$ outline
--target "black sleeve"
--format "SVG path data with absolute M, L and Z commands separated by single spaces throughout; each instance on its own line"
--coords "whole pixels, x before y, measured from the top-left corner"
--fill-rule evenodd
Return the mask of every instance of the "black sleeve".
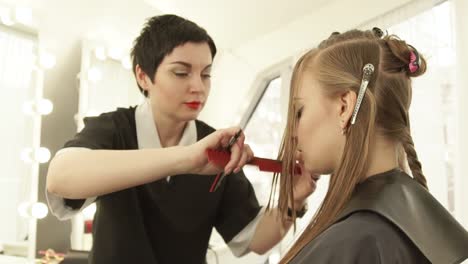
M 73 147 L 82 147 L 92 149 L 115 149 L 114 139 L 114 135 L 116 130 L 111 114 L 107 113 L 108 114 L 102 114 L 97 117 L 88 117 L 84 118 L 84 128 L 80 132 L 75 135 L 73 139 L 65 143 L 64 148 Z M 85 199 L 70 199 L 64 198 L 65 205 L 71 208 L 76 210 L 82 207 L 85 202 Z
M 101 114 L 101 115 L 97 117 L 88 117 L 84 118 L 84 128 L 78 133 L 77 133 L 73 139 L 65 143 L 65 148 L 70 147 L 83 147 L 93 149 L 115 149 L 114 138 L 115 140 L 116 127 L 113 120 L 111 113 Z
M 215 226 L 217 230 L 222 236 L 226 243 L 230 242 L 236 235 L 256 217 L 261 207 L 260 207 L 253 188 L 251 184 L 242 171 L 238 172 L 240 173 L 229 175 L 225 178 L 226 184 L 224 189 L 219 212 L 216 221 Z

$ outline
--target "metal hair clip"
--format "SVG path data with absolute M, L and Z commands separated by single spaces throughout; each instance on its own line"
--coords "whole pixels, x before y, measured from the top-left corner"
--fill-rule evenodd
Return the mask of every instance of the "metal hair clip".
M 378 27 L 374 27 L 373 29 L 372 27 L 372 31 L 375 36 L 379 38 L 382 38 L 384 36 L 384 32 L 379 28 Z
M 354 125 L 356 121 L 357 115 L 363 100 L 369 82 L 371 78 L 375 68 L 372 64 L 368 63 L 363 68 L 363 75 L 361 83 L 357 100 L 353 113 L 351 121 L 351 124 Z

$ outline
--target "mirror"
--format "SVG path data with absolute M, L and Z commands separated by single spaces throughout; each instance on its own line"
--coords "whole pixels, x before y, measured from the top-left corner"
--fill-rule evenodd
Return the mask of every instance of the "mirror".
M 37 203 L 37 196 L 39 164 L 49 162 L 51 152 L 40 144 L 41 128 L 41 116 L 48 114 L 53 110 L 53 105 L 49 100 L 42 98 L 42 89 L 44 69 L 52 67 L 55 61 L 52 55 L 38 52 L 38 40 L 36 35 L 17 28 L 0 25 L 0 110 L 3 115 L 4 128 L 0 132 L 0 143 L 2 147 L 0 154 L 0 159 L 2 163 L 2 173 L 0 177 L 0 209 L 2 213 L 2 223 L 0 227 L 0 243 L 1 251 L 6 255 L 34 258 L 35 252 L 36 220 L 43 218 L 49 213 L 46 205 L 42 203 Z

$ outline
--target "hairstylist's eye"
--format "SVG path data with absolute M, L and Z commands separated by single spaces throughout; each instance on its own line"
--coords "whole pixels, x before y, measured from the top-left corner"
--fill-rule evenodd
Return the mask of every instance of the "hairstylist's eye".
M 187 72 L 179 72 L 175 71 L 177 72 L 173 72 L 175 76 L 176 75 L 178 77 L 179 77 L 183 78 L 188 76 L 190 74 Z
M 203 79 L 207 79 L 211 78 L 211 74 L 207 73 L 201 75 Z

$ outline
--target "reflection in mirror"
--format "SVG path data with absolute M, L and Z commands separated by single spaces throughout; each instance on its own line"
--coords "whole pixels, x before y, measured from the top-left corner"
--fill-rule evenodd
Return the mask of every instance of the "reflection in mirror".
M 107 46 L 95 41 L 87 40 L 83 40 L 82 45 L 81 70 L 78 75 L 79 79 L 79 101 L 78 112 L 76 116 L 77 127 L 79 132 L 83 127 L 83 118 L 87 116 L 96 116 L 102 113 L 113 111 L 119 107 L 137 106 L 144 98 L 139 90 L 132 72 L 132 67 L 129 52 L 124 49 Z M 75 216 L 73 217 L 72 222 L 71 247 L 77 250 L 90 250 L 92 246 L 92 237 L 89 226 L 90 228 L 97 206 L 93 203 Z
M 78 130 L 81 130 L 81 126 L 82 118 L 86 116 L 95 116 L 105 112 L 113 111 L 118 107 L 125 107 L 139 104 L 143 98 L 138 89 L 132 71 L 132 66 L 128 50 L 114 47 L 108 47 L 99 43 L 89 40 L 84 40 L 82 48 L 81 70 L 79 76 L 79 112 L 77 117 L 79 123 Z

